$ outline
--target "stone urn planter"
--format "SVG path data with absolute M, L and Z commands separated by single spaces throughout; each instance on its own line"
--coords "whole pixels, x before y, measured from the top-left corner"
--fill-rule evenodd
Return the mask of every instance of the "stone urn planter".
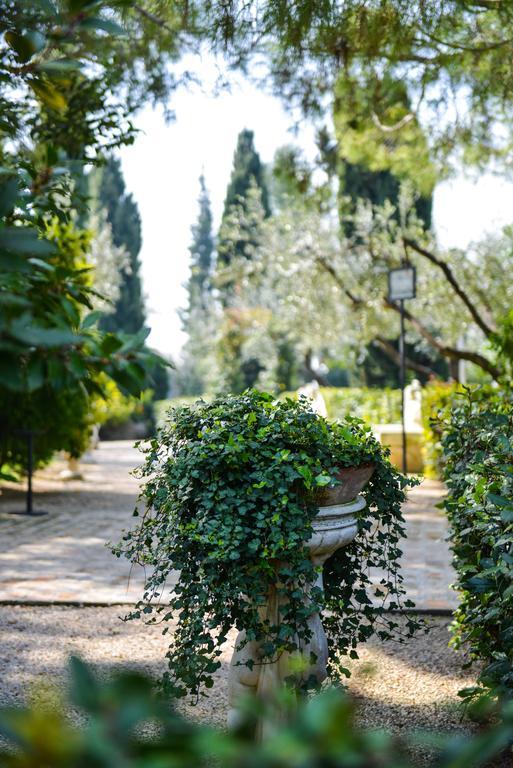
M 144 446 L 145 462 L 137 475 L 144 480 L 135 525 L 112 550 L 135 564 L 149 565 L 143 596 L 128 618 L 164 625 L 162 631 L 169 634 L 168 667 L 164 681 L 173 696 L 191 695 L 194 700 L 213 685 L 232 626 L 240 631 L 230 669 L 230 724 L 238 722 L 238 697 L 245 692 L 263 698 L 290 677 L 299 691 L 308 690 L 313 679 L 321 682 L 327 675 L 328 646 L 321 619 L 323 610 L 329 617 L 330 659 L 333 663 L 331 642 L 341 654 L 348 654 L 355 643 L 377 631 L 382 639 L 392 637 L 397 621 L 385 616 L 386 605 L 370 610 L 368 562 L 377 564 L 386 572 L 386 599 L 400 606 L 403 593 L 399 576 L 399 547 L 383 548 L 383 537 L 398 543 L 404 531 L 401 510 L 408 481 L 397 472 L 367 425 L 351 416 L 333 423 L 316 414 L 304 398 L 276 400 L 274 395 L 252 390 L 174 409 L 157 435 Z M 349 551 L 341 550 L 355 539 L 363 514 L 368 522 Z M 350 616 L 343 607 L 351 600 Z
M 319 505 L 319 511 L 312 523 L 313 533 L 306 544 L 312 564 L 319 570 L 315 586 L 323 589 L 322 567 L 328 558 L 340 548 L 352 542 L 358 531 L 357 517 L 367 505 L 360 493 L 374 472 L 374 465 L 369 464 L 356 467 L 342 468 L 337 475 L 341 485 L 317 489 L 313 494 L 315 502 Z M 249 694 L 265 699 L 283 685 L 286 678 L 290 676 L 291 662 L 290 654 L 284 653 L 274 662 L 262 662 L 262 654 L 259 643 L 255 641 L 245 642 L 246 635 L 243 629 L 237 637 L 230 667 L 228 727 L 235 728 L 241 719 L 237 705 L 238 700 Z M 301 673 L 302 679 L 315 678 L 319 684 L 327 678 L 328 647 L 327 640 L 319 613 L 314 611 L 309 618 L 308 625 L 312 635 L 308 643 L 300 643 L 298 653 L 305 660 L 315 659 Z M 261 619 L 277 626 L 280 619 L 280 608 L 286 598 L 275 586 L 270 589 L 266 605 L 260 609 Z M 265 738 L 266 723 L 259 723 L 257 738 Z M 305 592 L 304 601 L 308 603 L 309 595 Z

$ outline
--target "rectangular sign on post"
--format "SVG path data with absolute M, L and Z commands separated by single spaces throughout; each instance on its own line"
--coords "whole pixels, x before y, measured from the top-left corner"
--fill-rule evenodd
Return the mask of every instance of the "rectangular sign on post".
M 390 270 L 388 274 L 388 285 L 389 293 L 388 297 L 390 301 L 396 301 L 415 298 L 416 292 L 416 268 L 410 265 Z

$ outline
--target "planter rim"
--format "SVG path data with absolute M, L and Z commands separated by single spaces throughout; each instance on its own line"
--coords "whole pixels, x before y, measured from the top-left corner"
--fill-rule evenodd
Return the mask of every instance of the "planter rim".
M 339 505 L 353 502 L 358 496 L 370 479 L 375 470 L 376 466 L 373 462 L 368 462 L 357 465 L 349 466 L 340 466 L 337 471 L 336 477 L 342 481 L 339 485 L 334 485 L 317 488 L 306 494 L 306 498 L 310 499 L 320 507 Z

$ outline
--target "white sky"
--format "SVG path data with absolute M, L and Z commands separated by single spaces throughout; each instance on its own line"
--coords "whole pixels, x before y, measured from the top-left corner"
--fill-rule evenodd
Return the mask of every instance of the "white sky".
M 214 233 L 218 228 L 238 133 L 245 127 L 254 130 L 256 148 L 265 164 L 271 161 L 277 148 L 285 143 L 296 143 L 312 158 L 315 154 L 313 127 L 305 122 L 297 136 L 290 131 L 294 121 L 278 99 L 260 91 L 238 75 L 230 91 L 216 96 L 208 95 L 197 88 L 177 92 L 172 103 L 177 119 L 167 125 L 161 110 L 145 108 L 134 121 L 141 133 L 133 145 L 120 152 L 127 187 L 138 203 L 142 219 L 143 241 L 141 256 L 143 285 L 151 328 L 150 344 L 163 353 L 177 357 L 184 339 L 177 311 L 186 301 L 184 285 L 188 277 L 190 230 L 197 217 L 198 179 L 203 170 L 210 194 L 214 219 Z M 474 181 L 458 177 L 436 187 L 434 203 L 434 222 L 441 245 L 461 247 L 506 223 L 513 223 L 513 185 L 487 174 Z M 202 64 L 203 75 L 213 75 L 212 62 Z

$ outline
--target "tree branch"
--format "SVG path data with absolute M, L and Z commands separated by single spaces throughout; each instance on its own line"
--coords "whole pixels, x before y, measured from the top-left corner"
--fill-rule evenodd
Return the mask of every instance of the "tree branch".
M 175 35 L 177 34 L 177 30 L 176 30 L 171 27 L 163 20 L 154 14 L 147 10 L 137 3 L 134 3 L 132 6 L 137 13 L 158 26 Z
M 403 238 L 404 245 L 411 248 L 424 257 L 440 269 L 444 274 L 448 282 L 467 308 L 475 322 L 488 339 L 493 334 L 494 328 L 487 324 L 475 305 L 468 296 L 459 283 L 450 267 L 446 262 L 408 238 Z
M 392 133 L 396 132 L 402 128 L 411 121 L 415 119 L 415 115 L 413 113 L 409 113 L 393 125 L 386 125 L 381 122 L 376 112 L 372 111 L 372 120 L 378 129 L 384 133 Z
M 463 350 L 447 345 L 435 337 L 424 324 L 409 311 L 405 308 L 404 313 L 405 318 L 410 324 L 433 348 L 438 350 L 444 357 L 454 360 L 466 360 L 475 364 L 490 374 L 495 379 L 499 379 L 503 372 L 496 367 L 485 357 L 479 353 L 468 350 Z M 362 298 L 355 296 L 352 292 L 345 288 L 343 281 L 333 266 L 322 257 L 316 257 L 316 261 L 324 270 L 330 274 L 336 283 L 349 299 L 355 309 L 365 306 L 366 302 Z M 397 313 L 401 312 L 399 306 L 384 297 L 383 302 L 384 307 Z
M 509 45 L 513 42 L 513 38 L 509 38 L 502 40 L 487 43 L 482 45 L 474 46 L 469 46 L 461 43 L 445 41 L 426 31 L 423 33 L 432 40 L 440 45 L 446 46 L 446 47 L 467 52 L 477 53 L 488 52 L 495 49 Z
M 365 304 L 364 300 L 354 295 L 345 285 L 333 266 L 327 262 L 325 258 L 319 256 L 316 257 L 316 261 L 333 279 L 337 285 L 345 294 L 349 299 L 355 308 L 356 308 Z
M 393 362 L 399 366 L 401 361 L 399 352 L 388 339 L 380 335 L 376 335 L 374 341 Z M 405 363 L 406 367 L 428 378 L 440 378 L 440 376 L 431 368 L 411 359 L 406 356 L 405 359 Z
M 404 317 L 420 335 L 427 340 L 429 344 L 439 351 L 441 354 L 450 359 L 457 360 L 466 360 L 477 365 L 490 374 L 495 379 L 500 378 L 502 371 L 496 367 L 486 358 L 481 354 L 467 350 L 458 349 L 445 344 L 434 336 L 421 322 L 406 309 L 404 309 Z M 389 300 L 384 298 L 384 306 L 400 314 L 400 307 Z

